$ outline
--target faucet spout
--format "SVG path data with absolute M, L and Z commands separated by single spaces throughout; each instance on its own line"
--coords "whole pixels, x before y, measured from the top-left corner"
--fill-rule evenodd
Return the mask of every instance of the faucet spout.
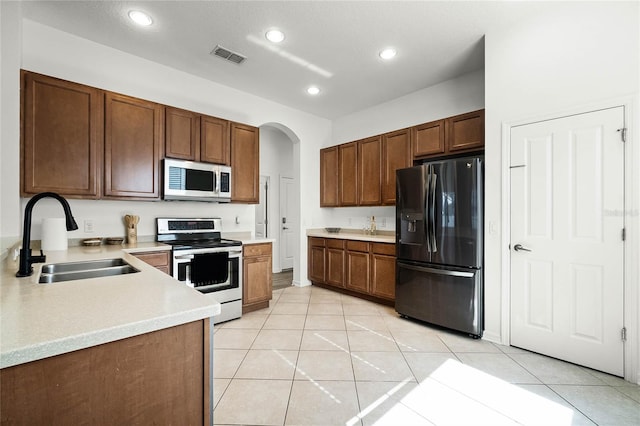
M 36 195 L 29 200 L 25 208 L 23 235 L 23 241 L 20 253 L 19 269 L 16 273 L 16 277 L 24 277 L 32 275 L 33 272 L 32 263 L 45 262 L 46 257 L 41 251 L 41 256 L 32 256 L 30 245 L 30 237 L 32 213 L 33 207 L 40 199 L 48 197 L 58 200 L 62 206 L 64 211 L 66 222 L 66 228 L 68 231 L 77 230 L 78 226 L 71 212 L 70 206 L 65 198 L 56 193 L 50 192 L 44 192 Z

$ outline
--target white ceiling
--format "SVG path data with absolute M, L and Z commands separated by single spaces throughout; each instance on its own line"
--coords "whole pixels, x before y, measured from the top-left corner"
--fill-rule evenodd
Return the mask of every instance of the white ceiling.
M 532 2 L 392 1 L 142 1 L 24 1 L 21 8 L 24 17 L 108 46 L 316 115 L 332 119 L 358 111 L 484 67 L 484 34 L 490 29 L 503 25 L 515 25 L 519 21 L 550 7 L 549 3 Z M 247 60 L 240 66 L 209 54 L 217 44 L 246 56 Z M 152 16 L 154 24 L 146 28 L 137 27 L 126 17 L 130 9 L 143 10 Z M 286 39 L 277 46 L 265 40 L 264 33 L 274 26 L 284 31 Z M 387 46 L 394 46 L 399 53 L 393 61 L 385 62 L 378 57 L 378 51 Z M 320 87 L 321 93 L 313 98 L 304 90 L 312 84 Z

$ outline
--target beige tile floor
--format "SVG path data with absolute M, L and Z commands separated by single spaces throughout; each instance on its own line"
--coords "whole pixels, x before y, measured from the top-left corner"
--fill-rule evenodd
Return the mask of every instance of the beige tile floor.
M 619 378 L 515 348 L 497 345 L 399 318 L 392 308 L 311 286 L 302 288 L 292 287 L 275 291 L 270 308 L 248 314 L 214 328 L 214 420 L 216 425 L 415 425 L 640 425 L 640 388 Z

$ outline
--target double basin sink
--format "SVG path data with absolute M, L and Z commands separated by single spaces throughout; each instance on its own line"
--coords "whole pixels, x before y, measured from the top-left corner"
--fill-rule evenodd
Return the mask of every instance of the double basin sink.
M 50 264 L 43 265 L 40 277 L 38 282 L 44 284 L 74 280 L 113 276 L 141 272 L 121 258 L 113 258 L 99 260 L 74 262 Z

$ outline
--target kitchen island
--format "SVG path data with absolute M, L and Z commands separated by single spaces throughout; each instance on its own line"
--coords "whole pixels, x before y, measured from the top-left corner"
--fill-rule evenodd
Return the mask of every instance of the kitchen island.
M 54 419 L 62 424 L 148 424 L 152 423 L 209 424 L 211 407 L 212 329 L 210 318 L 220 312 L 220 305 L 215 301 L 184 285 L 133 256 L 130 252 L 169 249 L 154 242 L 133 247 L 121 246 L 73 247 L 66 251 L 47 251 L 47 263 L 56 263 L 115 258 L 122 258 L 141 272 L 114 276 L 45 284 L 37 283 L 42 264 L 34 264 L 34 273 L 31 277 L 15 278 L 18 263 L 9 258 L 3 262 L 0 304 L 0 377 L 2 412 L 2 424 L 44 424 Z

